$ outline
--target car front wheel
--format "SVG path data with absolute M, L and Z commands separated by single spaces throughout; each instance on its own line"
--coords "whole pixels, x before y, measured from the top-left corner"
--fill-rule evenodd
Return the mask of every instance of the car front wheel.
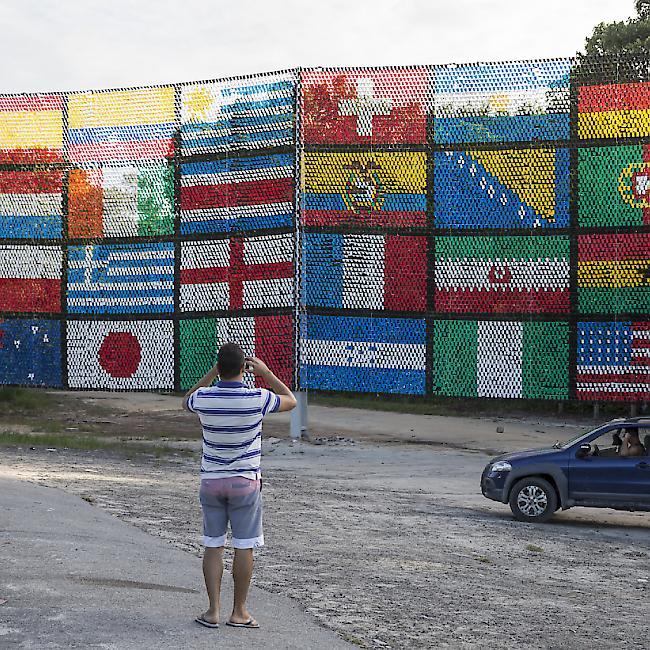
M 554 487 L 544 479 L 536 477 L 520 479 L 513 487 L 510 494 L 509 504 L 515 518 L 521 521 L 532 522 L 546 522 L 557 509 L 557 497 Z

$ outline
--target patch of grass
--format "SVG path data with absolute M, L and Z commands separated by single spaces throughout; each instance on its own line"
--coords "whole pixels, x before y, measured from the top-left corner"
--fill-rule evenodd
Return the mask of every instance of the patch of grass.
M 44 409 L 51 408 L 56 404 L 55 398 L 47 393 L 43 390 L 35 388 L 28 388 L 8 386 L 0 386 L 0 406 L 5 413 L 10 412 L 22 413 L 22 414 L 38 412 L 42 413 Z
M 56 434 L 36 434 L 5 432 L 0 432 L 0 446 L 17 446 L 26 445 L 38 447 L 53 448 L 59 449 L 63 448 L 90 451 L 109 451 L 125 453 L 154 455 L 158 458 L 171 454 L 192 455 L 189 450 L 181 450 L 168 446 L 141 444 L 110 440 L 87 436 Z
M 546 400 L 458 398 L 435 396 L 419 396 L 367 394 L 336 392 L 309 391 L 309 401 L 314 404 L 337 407 L 346 407 L 381 411 L 431 415 L 485 416 L 500 417 L 537 415 L 542 416 L 558 416 L 558 402 Z M 584 418 L 591 418 L 593 411 L 592 403 L 576 400 L 563 401 L 563 415 Z M 600 419 L 604 420 L 616 417 L 625 417 L 629 415 L 630 409 L 629 404 L 613 403 L 600 404 Z
M 343 631 L 339 633 L 343 639 L 349 643 L 353 645 L 363 648 L 367 647 L 365 641 L 347 632 Z
M 533 553 L 541 553 L 545 550 L 541 547 L 533 544 L 528 544 L 525 549 Z

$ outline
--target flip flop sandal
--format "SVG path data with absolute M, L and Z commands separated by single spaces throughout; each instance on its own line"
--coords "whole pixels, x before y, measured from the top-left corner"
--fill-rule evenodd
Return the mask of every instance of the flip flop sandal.
M 197 617 L 193 620 L 201 625 L 208 628 L 215 629 L 219 627 L 219 623 L 213 623 L 204 619 L 202 615 Z
M 229 620 L 225 624 L 232 627 L 244 628 L 257 629 L 261 626 L 252 618 L 248 622 L 244 623 L 236 623 Z

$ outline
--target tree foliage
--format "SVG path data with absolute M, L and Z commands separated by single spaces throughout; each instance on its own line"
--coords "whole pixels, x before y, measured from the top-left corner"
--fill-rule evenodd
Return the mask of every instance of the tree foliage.
M 625 21 L 598 24 L 586 40 L 584 53 L 577 53 L 577 71 L 583 83 L 595 83 L 600 79 L 606 82 L 622 82 L 647 81 L 650 77 L 650 0 L 635 0 L 636 15 Z

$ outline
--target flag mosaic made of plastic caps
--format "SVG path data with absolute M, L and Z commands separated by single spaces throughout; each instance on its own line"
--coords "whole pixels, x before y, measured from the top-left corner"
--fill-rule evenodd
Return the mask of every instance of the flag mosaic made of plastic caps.
M 650 393 L 650 76 L 644 59 L 583 58 L 435 66 L 287 70 L 234 78 L 119 89 L 0 96 L 0 383 L 97 390 L 186 390 L 213 365 L 219 345 L 230 340 L 264 359 L 294 389 L 463 397 L 649 401 Z
M 466 65 L 436 66 L 434 72 L 435 84 L 433 129 L 435 143 L 490 143 L 520 141 L 547 141 L 568 139 L 570 134 L 570 58 L 544 61 L 528 61 Z
M 448 150 L 435 152 L 435 225 L 442 228 L 565 228 L 569 226 L 569 149 L 526 148 L 528 149 Z
M 570 272 L 570 242 L 568 236 L 550 236 L 539 238 L 526 235 L 517 236 L 447 237 L 441 236 L 436 239 L 435 258 L 435 309 L 440 312 L 475 313 L 568 313 L 570 308 L 569 276 Z
M 645 321 L 609 322 L 579 322 L 577 336 L 577 367 L 576 386 L 577 398 L 585 400 L 636 400 L 643 397 L 648 391 L 648 378 L 650 371 L 650 322 Z
M 433 347 L 432 354 L 434 391 L 443 395 L 458 396 L 505 398 L 566 399 L 568 395 L 569 337 L 569 324 L 565 322 L 438 320 L 433 322 Z
M 292 384 L 294 372 L 294 319 L 292 315 L 256 316 L 216 318 L 199 318 L 183 319 L 179 321 L 180 341 L 180 385 L 184 390 L 190 387 L 214 365 L 215 352 L 221 344 L 231 341 L 239 342 L 246 355 L 254 355 L 264 360 L 279 378 L 288 385 Z M 267 386 L 260 378 L 255 378 L 255 383 L 260 386 Z M 245 379 L 249 385 L 253 385 L 253 378 L 247 375 Z
M 307 151 L 304 155 L 304 193 L 302 199 L 302 209 L 303 223 L 307 226 L 326 226 L 343 225 L 366 227 L 421 227 L 426 225 L 426 187 L 427 183 L 426 156 L 425 152 L 392 152 L 376 151 L 313 152 Z
M 380 144 L 424 144 L 426 140 L 426 124 L 431 102 L 430 72 L 424 66 L 415 68 L 312 70 L 303 71 L 301 75 L 302 95 L 302 137 L 305 144 L 359 144 L 363 145 Z

